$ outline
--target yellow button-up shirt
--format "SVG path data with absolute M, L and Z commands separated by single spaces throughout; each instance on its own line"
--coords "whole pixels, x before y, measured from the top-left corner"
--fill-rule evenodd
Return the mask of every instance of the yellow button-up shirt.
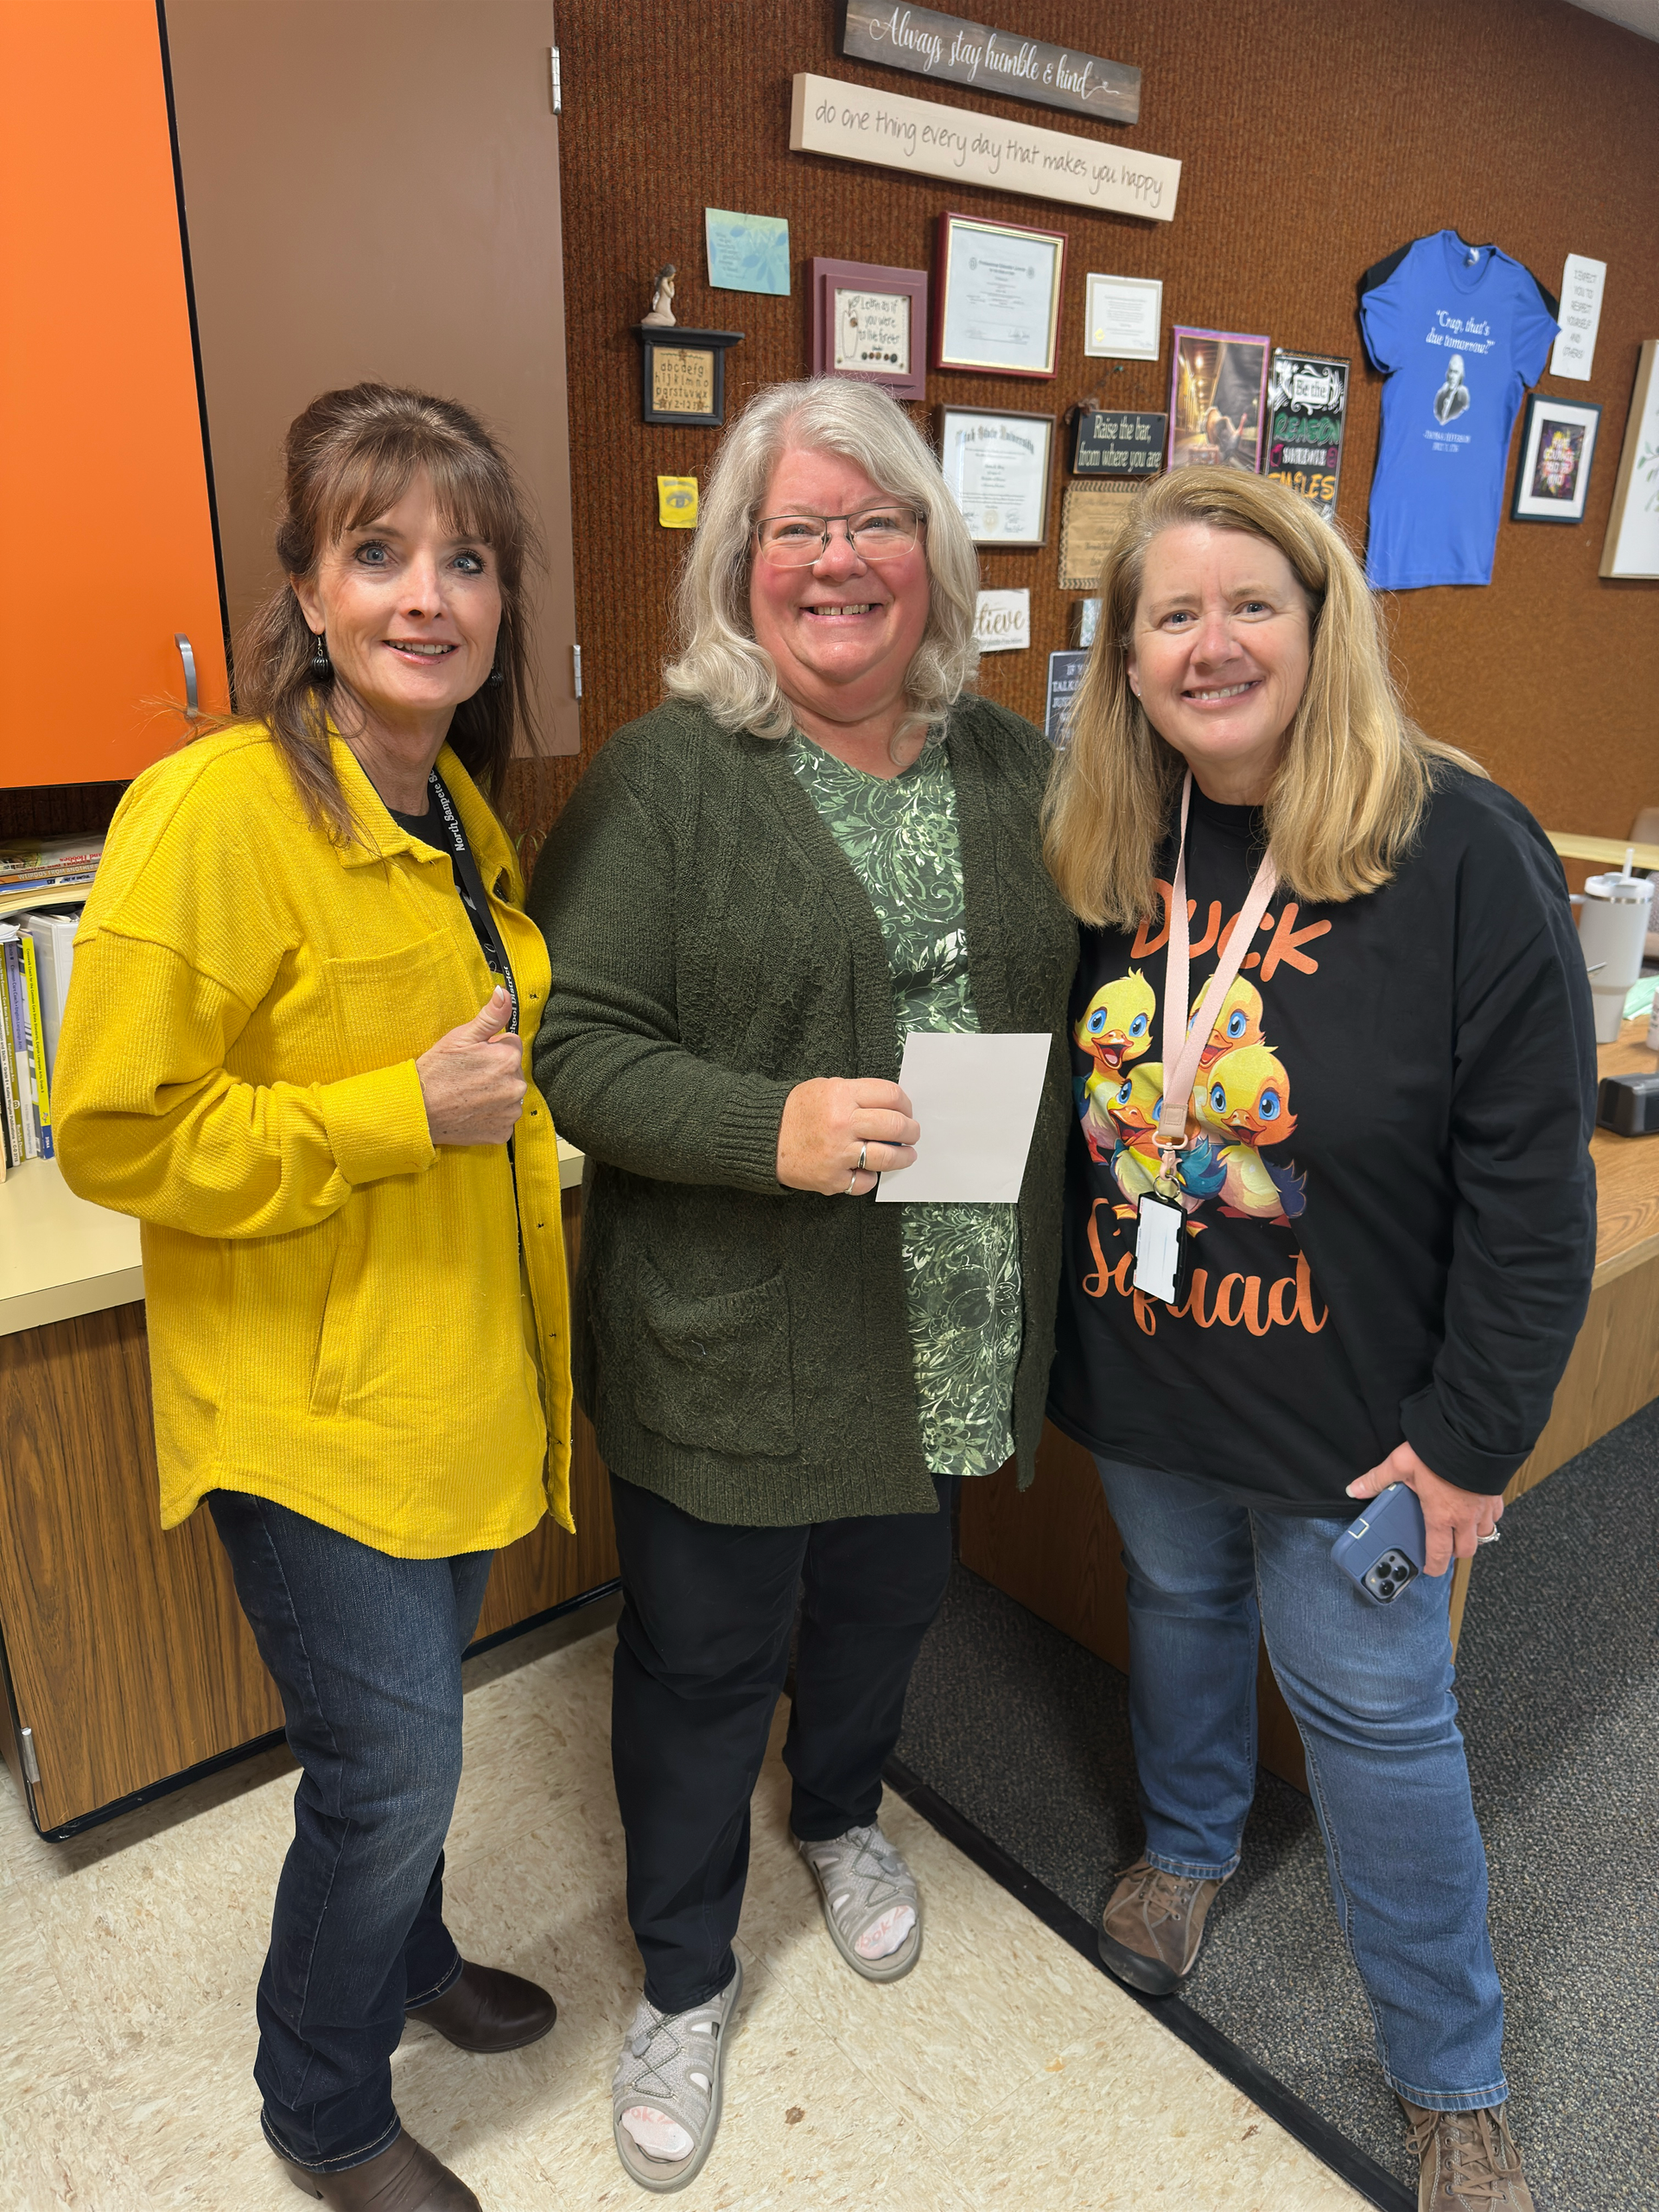
M 531 1083 L 512 1147 L 434 1147 L 414 1060 L 487 1000 L 492 982 L 445 854 L 417 842 L 392 822 L 348 747 L 334 740 L 334 763 L 359 830 L 346 843 L 309 818 L 278 750 L 260 726 L 239 726 L 194 743 L 141 774 L 118 809 L 79 932 L 54 1078 L 54 1132 L 64 1178 L 80 1196 L 141 1219 L 163 1526 L 177 1524 L 216 1486 L 262 1496 L 397 1557 L 431 1558 L 501 1546 L 530 1531 L 547 1508 L 569 1529 L 569 1328 L 556 1141 L 547 1106 Z M 526 1063 L 550 985 L 548 950 L 522 908 L 523 881 L 507 836 L 448 747 L 438 763 L 461 817 L 518 987 Z

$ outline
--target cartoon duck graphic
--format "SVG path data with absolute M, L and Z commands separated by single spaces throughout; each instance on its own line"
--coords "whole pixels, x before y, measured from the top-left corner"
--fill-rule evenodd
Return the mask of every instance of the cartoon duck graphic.
M 1163 1064 L 1144 1061 L 1127 1073 L 1114 1092 L 1101 1091 L 1116 1140 L 1110 1163 L 1112 1173 L 1125 1201 L 1113 1209 L 1120 1217 L 1133 1217 L 1140 1198 L 1155 1182 L 1159 1171 L 1159 1152 L 1154 1133 L 1163 1093 Z
M 1235 980 L 1223 997 L 1209 1038 L 1200 1054 L 1200 1070 L 1208 1070 L 1224 1053 L 1263 1043 L 1263 1002 L 1258 988 L 1242 976 Z M 1198 1016 L 1205 994 L 1203 986 L 1194 996 L 1189 1014 L 1189 1025 Z
M 1155 1130 L 1163 1100 L 1163 1064 L 1144 1061 L 1130 1071 L 1111 1096 L 1106 1109 L 1119 1139 L 1111 1158 L 1111 1170 L 1125 1202 L 1113 1208 L 1120 1217 L 1133 1218 L 1141 1196 L 1155 1184 L 1160 1170 L 1160 1153 Z M 1175 1171 L 1185 1208 L 1192 1214 L 1205 1198 L 1215 1196 L 1223 1189 L 1224 1176 L 1216 1151 L 1208 1141 L 1202 1138 L 1179 1154 Z
M 1140 1058 L 1149 1049 L 1156 1000 L 1154 989 L 1140 971 L 1131 971 L 1099 989 L 1073 1028 L 1074 1041 L 1094 1062 L 1091 1072 L 1076 1085 L 1078 1111 L 1090 1157 L 1098 1165 L 1109 1161 L 1119 1139 L 1109 1114 L 1110 1101 L 1128 1064 Z
M 1206 1129 L 1215 1132 L 1224 1177 L 1222 1213 L 1231 1217 L 1287 1224 L 1305 1208 L 1304 1179 L 1262 1158 L 1260 1147 L 1283 1141 L 1294 1130 L 1297 1117 L 1290 1111 L 1288 1076 L 1276 1054 L 1259 1042 L 1224 1053 L 1207 1071 L 1202 1117 Z

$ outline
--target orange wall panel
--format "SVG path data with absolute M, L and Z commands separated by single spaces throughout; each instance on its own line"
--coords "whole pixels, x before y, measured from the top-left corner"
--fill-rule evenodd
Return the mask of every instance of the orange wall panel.
M 14 642 L 0 690 L 0 786 L 99 781 L 129 777 L 179 741 L 183 726 L 157 702 L 182 696 L 182 668 L 173 635 L 184 632 L 194 645 L 205 709 L 227 702 L 221 619 L 156 13 L 152 0 L 0 0 L 0 202 L 10 210 L 5 271 L 0 281 L 0 401 L 8 526 L 0 536 L 0 588 Z

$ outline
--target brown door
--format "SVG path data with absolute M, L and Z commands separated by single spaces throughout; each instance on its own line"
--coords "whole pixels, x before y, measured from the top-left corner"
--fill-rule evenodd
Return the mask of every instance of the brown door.
M 550 91 L 551 0 L 166 0 L 165 12 L 214 482 L 232 631 L 280 580 L 270 546 L 282 438 L 289 423 L 317 392 L 372 378 L 427 389 L 476 408 L 505 438 L 537 510 L 549 560 L 533 629 L 545 742 L 551 752 L 578 751 L 558 137 Z

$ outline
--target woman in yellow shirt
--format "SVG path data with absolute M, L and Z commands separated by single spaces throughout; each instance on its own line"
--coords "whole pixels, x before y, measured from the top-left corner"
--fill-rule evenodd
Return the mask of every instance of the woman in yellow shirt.
M 462 1961 L 442 1918 L 442 1851 L 462 1763 L 461 1654 L 473 1637 L 494 1550 L 530 1531 L 549 1508 L 568 1529 L 569 1376 L 556 1139 L 526 1058 L 549 988 L 547 949 L 527 918 L 516 854 L 489 804 L 527 707 L 523 572 L 531 533 L 505 460 L 475 418 L 454 404 L 366 384 L 320 397 L 291 426 L 276 553 L 289 582 L 254 619 L 236 660 L 245 721 L 217 729 L 143 773 L 122 802 L 80 931 L 57 1070 L 57 1149 L 73 1189 L 141 1219 L 163 1525 L 208 1502 L 303 1770 L 257 2002 L 264 2133 L 302 2188 L 340 2212 L 478 2212 L 472 2191 L 404 2133 L 391 2100 L 390 2058 L 410 2014 L 470 2050 L 514 2049 L 552 2027 L 552 1999 L 520 1978 Z

